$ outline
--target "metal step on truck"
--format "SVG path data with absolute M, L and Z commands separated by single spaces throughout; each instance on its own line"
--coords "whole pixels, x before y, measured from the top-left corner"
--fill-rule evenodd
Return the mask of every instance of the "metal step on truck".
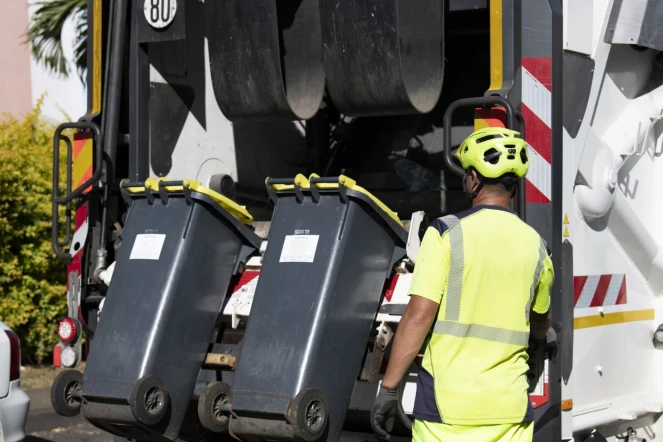
M 65 416 L 79 415 L 121 440 L 294 440 L 319 441 L 374 440 L 368 417 L 390 354 L 390 341 L 408 302 L 407 292 L 423 232 L 433 219 L 468 208 L 453 152 L 473 129 L 500 125 L 518 130 L 529 146 L 531 167 L 511 206 L 550 246 L 556 276 L 551 301 L 558 351 L 531 346 L 530 396 L 536 417 L 534 441 L 663 441 L 663 387 L 660 374 L 663 361 L 663 266 L 660 188 L 663 125 L 663 4 L 656 0 L 408 0 L 202 1 L 194 0 L 88 0 L 88 113 L 75 122 L 62 124 L 54 135 L 53 244 L 56 254 L 67 261 L 67 315 L 56 324 L 61 342 L 53 350 L 54 363 L 63 369 L 51 388 L 54 409 Z M 393 440 L 410 440 L 418 359 L 398 389 L 401 403 Z

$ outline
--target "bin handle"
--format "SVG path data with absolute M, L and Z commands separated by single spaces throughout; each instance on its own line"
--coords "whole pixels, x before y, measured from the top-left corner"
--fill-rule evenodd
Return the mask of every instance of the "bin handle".
M 344 201 L 348 198 L 345 191 L 345 187 L 339 186 L 340 177 L 332 177 L 320 178 L 317 174 L 313 173 L 309 179 L 310 186 L 310 190 L 312 197 L 317 204 L 318 200 L 319 202 L 320 194 L 317 189 L 334 189 L 338 188 Z
M 318 190 L 334 190 L 338 189 L 344 198 L 346 189 L 355 191 L 363 194 L 370 198 L 374 203 L 399 225 L 403 228 L 403 223 L 399 218 L 397 213 L 393 211 L 375 196 L 361 186 L 357 185 L 356 181 L 344 175 L 333 177 L 326 177 L 322 178 L 314 173 L 308 179 L 299 173 L 294 179 L 284 179 L 266 178 L 267 189 L 271 199 L 275 204 L 276 200 L 275 191 L 297 191 L 298 187 L 310 191 L 313 199 L 317 202 L 319 198 Z
M 297 174 L 295 178 L 272 178 L 268 177 L 265 181 L 266 185 L 276 191 L 283 191 L 294 190 L 296 186 L 306 189 L 310 188 L 310 183 L 308 179 L 302 174 Z
M 162 189 L 168 192 L 183 192 L 183 180 L 177 181 L 169 181 L 163 177 L 155 178 L 149 177 L 143 182 L 131 182 L 127 180 L 121 180 L 121 188 L 132 194 L 143 193 L 147 190 L 158 192 Z
M 293 178 L 273 178 L 267 177 L 265 182 L 269 196 L 269 199 L 275 206 L 277 199 L 275 191 L 294 191 L 297 199 L 301 204 L 303 201 L 303 194 L 302 189 L 309 189 L 310 185 L 309 180 L 302 174 L 298 174 Z
M 399 218 L 397 213 L 393 211 L 380 200 L 371 193 L 361 186 L 357 185 L 356 181 L 344 175 L 341 175 L 337 177 L 321 178 L 315 174 L 311 174 L 310 182 L 312 185 L 311 190 L 312 192 L 314 187 L 316 189 L 327 190 L 344 188 L 352 190 L 363 194 L 370 198 L 376 205 L 391 217 L 396 222 L 402 227 L 403 223 Z
M 186 179 L 179 181 L 169 181 L 163 177 L 157 179 L 150 177 L 144 183 L 136 182 L 123 181 L 120 187 L 128 193 L 140 193 L 149 190 L 159 193 L 162 200 L 167 200 L 167 192 L 184 192 L 185 188 L 205 195 L 209 197 L 236 218 L 243 224 L 251 224 L 253 220 L 253 216 L 247 211 L 245 206 L 240 205 L 225 196 L 218 193 L 204 186 L 200 182 L 190 179 Z

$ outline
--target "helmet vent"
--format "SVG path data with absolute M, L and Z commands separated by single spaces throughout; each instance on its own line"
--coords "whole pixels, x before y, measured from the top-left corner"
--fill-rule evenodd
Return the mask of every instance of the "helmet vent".
M 526 153 L 524 148 L 520 150 L 520 158 L 522 163 L 525 164 L 526 164 L 528 160 L 527 153 Z
M 484 161 L 485 161 L 491 164 L 496 165 L 499 161 L 499 157 L 501 156 L 501 152 L 494 148 L 492 148 L 487 150 L 484 154 Z
M 500 134 L 490 134 L 492 135 L 487 135 L 476 140 L 477 143 L 482 143 L 493 139 L 497 139 L 502 138 L 502 135 Z

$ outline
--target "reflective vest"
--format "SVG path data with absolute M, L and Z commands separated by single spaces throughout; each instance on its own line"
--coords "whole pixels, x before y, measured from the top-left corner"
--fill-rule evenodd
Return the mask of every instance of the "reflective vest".
M 546 313 L 550 304 L 550 291 L 554 278 L 552 263 L 544 241 L 537 232 L 506 208 L 485 205 L 435 220 L 425 233 L 417 259 L 409 294 L 425 297 L 439 304 L 438 315 L 419 370 L 417 390 L 413 414 L 416 419 L 462 425 L 486 425 L 527 422 L 534 418 L 527 390 L 527 349 L 530 331 L 529 312 Z

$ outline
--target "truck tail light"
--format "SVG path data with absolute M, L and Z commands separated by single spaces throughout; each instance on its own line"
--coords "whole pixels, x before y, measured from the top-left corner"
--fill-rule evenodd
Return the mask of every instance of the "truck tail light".
M 9 330 L 5 330 L 10 342 L 10 381 L 12 381 L 20 379 L 20 367 L 21 361 L 20 342 L 16 334 Z
M 67 317 L 60 320 L 57 331 L 58 335 L 62 342 L 66 343 L 70 343 L 76 338 L 77 334 L 77 327 L 76 322 L 72 319 Z

